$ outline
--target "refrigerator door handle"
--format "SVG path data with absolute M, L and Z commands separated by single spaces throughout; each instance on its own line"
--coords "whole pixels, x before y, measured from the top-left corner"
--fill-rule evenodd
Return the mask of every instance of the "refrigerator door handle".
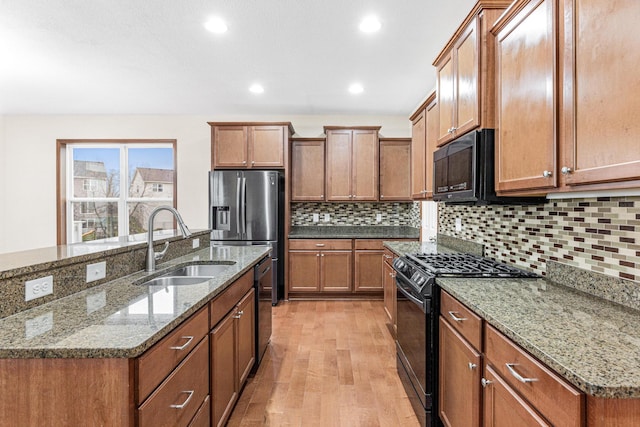
M 244 203 L 242 195 L 243 190 L 242 187 L 242 176 L 238 173 L 236 184 L 236 225 L 238 236 L 242 237 L 242 215 L 243 203 Z
M 239 224 L 242 228 L 241 231 L 244 238 L 246 238 L 246 177 L 243 176 L 240 178 L 241 182 L 241 191 L 239 199 L 240 199 L 241 211 L 241 216 Z

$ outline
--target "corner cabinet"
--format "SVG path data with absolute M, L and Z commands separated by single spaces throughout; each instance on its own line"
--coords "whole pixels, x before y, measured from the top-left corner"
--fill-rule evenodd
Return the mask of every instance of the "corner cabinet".
M 291 201 L 325 201 L 325 138 L 293 138 L 291 145 Z
M 381 127 L 359 127 L 349 128 L 329 126 L 325 126 L 326 140 L 326 201 L 378 201 L 379 147 L 378 132 Z
M 410 118 L 412 122 L 411 155 L 411 196 L 413 200 L 431 199 L 433 194 L 433 154 L 437 147 L 438 118 L 438 111 L 435 92 L 433 92 L 421 106 L 416 111 Z
M 272 168 L 276 169 L 285 167 L 285 149 L 288 145 L 289 138 L 293 133 L 293 129 L 290 123 L 223 123 L 209 122 L 212 134 L 211 141 L 212 169 L 225 168 Z
M 437 103 L 439 107 L 438 134 L 437 143 L 441 145 L 478 127 L 494 128 L 494 108 L 495 102 L 493 65 L 494 55 L 494 46 L 489 31 L 495 21 L 511 3 L 512 1 L 480 0 L 433 63 L 436 68 L 437 94 Z

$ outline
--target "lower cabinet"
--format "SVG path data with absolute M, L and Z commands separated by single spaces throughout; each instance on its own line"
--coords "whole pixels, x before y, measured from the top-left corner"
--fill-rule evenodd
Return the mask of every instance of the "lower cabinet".
M 289 246 L 289 292 L 350 292 L 352 288 L 352 243 L 350 239 L 315 240 L 291 240 Z
M 356 239 L 354 243 L 355 264 L 354 262 L 355 277 L 354 288 L 355 292 L 378 292 L 383 291 L 384 270 L 383 272 L 384 255 L 383 240 Z
M 397 310 L 397 300 L 395 278 L 395 271 L 392 266 L 394 255 L 389 249 L 385 249 L 383 253 L 384 262 L 383 265 L 383 287 L 384 305 L 385 311 L 392 327 L 393 333 L 397 332 L 396 314 Z

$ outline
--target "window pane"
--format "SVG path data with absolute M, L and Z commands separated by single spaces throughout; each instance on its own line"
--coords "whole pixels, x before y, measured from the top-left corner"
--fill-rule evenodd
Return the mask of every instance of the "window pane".
M 129 148 L 128 153 L 128 166 L 130 183 L 129 188 L 129 197 L 157 198 L 173 198 L 174 169 L 173 148 Z
M 120 193 L 119 187 L 120 177 L 119 148 L 73 148 L 73 195 L 76 197 L 118 197 Z
M 72 202 L 73 220 L 72 241 L 66 243 L 73 243 L 101 239 L 118 236 L 118 210 L 117 203 L 113 202 Z
M 170 205 L 166 202 L 153 202 L 132 202 L 128 203 L 129 217 L 129 234 L 135 234 L 147 232 L 148 228 L 148 220 L 151 213 L 156 207 Z M 164 210 L 159 212 L 154 219 L 154 230 L 165 230 L 174 229 L 174 216 L 168 211 Z

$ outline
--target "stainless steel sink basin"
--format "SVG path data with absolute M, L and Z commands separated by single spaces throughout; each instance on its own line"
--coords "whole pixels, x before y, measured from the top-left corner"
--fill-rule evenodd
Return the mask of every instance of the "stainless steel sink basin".
M 163 286 L 161 287 L 172 286 L 191 285 L 205 282 L 211 278 L 205 277 L 199 277 L 177 276 L 161 276 L 141 283 L 141 285 L 146 286 Z
M 207 264 L 195 264 L 177 268 L 152 279 L 142 281 L 137 284 L 144 286 L 172 286 L 191 285 L 201 283 L 217 276 L 231 266 L 236 262 L 218 262 Z

